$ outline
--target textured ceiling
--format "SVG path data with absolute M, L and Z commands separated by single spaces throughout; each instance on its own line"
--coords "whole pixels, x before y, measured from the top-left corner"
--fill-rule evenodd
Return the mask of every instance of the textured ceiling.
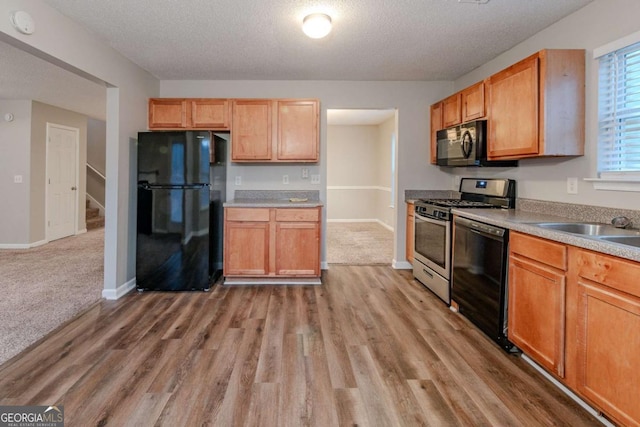
M 456 0 L 266 0 L 43 0 L 48 4 L 82 25 L 134 62 L 160 79 L 359 80 L 453 80 L 479 66 L 565 16 L 588 4 L 593 0 L 491 0 L 486 4 L 461 3 Z M 31 99 L 105 119 L 105 88 L 0 42 L 0 99 Z M 314 40 L 305 37 L 300 28 L 303 17 L 310 12 L 325 12 L 333 17 L 334 29 L 326 39 Z
M 272 0 L 268 1 L 250 0 L 44 0 L 50 5 L 93 32 L 134 62 L 160 79 L 313 80 L 452 80 L 468 72 L 569 14 L 593 0 L 491 0 L 484 5 L 454 0 Z M 308 39 L 301 31 L 302 18 L 310 12 L 324 12 L 333 17 L 334 29 L 327 38 L 318 40 Z

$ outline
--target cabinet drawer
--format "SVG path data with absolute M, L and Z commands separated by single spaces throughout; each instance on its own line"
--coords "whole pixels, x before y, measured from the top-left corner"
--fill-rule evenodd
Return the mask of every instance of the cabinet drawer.
M 510 243 L 510 252 L 526 257 L 559 269 L 565 271 L 567 270 L 567 249 L 566 245 L 531 236 L 520 234 L 515 232 L 511 234 Z
M 268 222 L 270 218 L 269 208 L 228 208 L 225 210 L 226 220 L 229 221 L 247 221 L 264 222 Z
M 577 256 L 578 274 L 581 277 L 607 286 L 615 289 L 635 296 L 640 298 L 640 286 L 636 280 L 640 275 L 640 264 L 630 261 L 588 251 L 579 251 Z
M 319 210 L 316 208 L 284 208 L 280 209 L 276 209 L 276 221 L 303 222 L 314 222 L 319 221 Z

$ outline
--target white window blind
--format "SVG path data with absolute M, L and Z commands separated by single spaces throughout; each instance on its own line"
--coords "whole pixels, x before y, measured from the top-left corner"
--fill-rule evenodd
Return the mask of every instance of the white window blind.
M 603 55 L 599 59 L 599 90 L 598 113 L 599 126 L 598 147 L 598 172 L 602 178 L 607 177 L 635 175 L 640 171 L 640 43 L 636 43 Z

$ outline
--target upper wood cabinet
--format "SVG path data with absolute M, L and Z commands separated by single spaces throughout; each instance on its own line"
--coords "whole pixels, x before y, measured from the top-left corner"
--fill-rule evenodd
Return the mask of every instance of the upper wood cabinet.
M 445 128 L 456 125 L 460 124 L 462 120 L 461 109 L 461 94 L 457 93 L 445 99 L 442 102 L 443 127 Z
M 151 98 L 149 101 L 148 111 L 149 129 L 156 130 L 181 129 L 195 129 L 230 130 L 230 107 L 229 100 L 225 99 L 191 98 Z
M 317 162 L 319 158 L 319 101 L 310 99 L 246 100 L 238 99 L 233 101 L 232 116 L 232 142 L 231 151 L 232 161 L 239 162 Z
M 585 65 L 585 50 L 543 50 L 486 79 L 486 88 L 488 100 L 488 159 L 493 160 L 546 156 L 567 156 L 584 155 Z
M 277 160 L 304 161 L 317 161 L 319 157 L 319 103 L 315 100 L 280 100 L 276 101 L 277 109 Z
M 485 89 L 484 82 L 480 82 L 467 88 L 460 92 L 461 102 L 461 120 L 463 123 L 468 121 L 480 119 L 486 116 L 485 99 Z
M 231 135 L 232 143 L 231 151 L 232 161 L 267 161 L 272 159 L 272 100 L 260 99 L 262 100 L 234 100 L 232 110 L 233 118 L 233 122 Z
M 443 129 L 443 102 L 439 102 L 434 104 L 430 108 L 430 128 L 431 132 L 430 147 L 430 164 L 436 164 L 437 158 L 437 131 Z

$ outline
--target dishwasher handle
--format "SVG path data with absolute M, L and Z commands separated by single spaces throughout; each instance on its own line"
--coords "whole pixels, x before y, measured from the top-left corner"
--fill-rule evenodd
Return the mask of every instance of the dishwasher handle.
M 496 239 L 496 238 L 500 239 L 504 237 L 506 233 L 506 229 L 475 221 L 465 218 L 457 217 L 453 220 L 455 225 L 464 227 L 476 232 L 487 236 Z

